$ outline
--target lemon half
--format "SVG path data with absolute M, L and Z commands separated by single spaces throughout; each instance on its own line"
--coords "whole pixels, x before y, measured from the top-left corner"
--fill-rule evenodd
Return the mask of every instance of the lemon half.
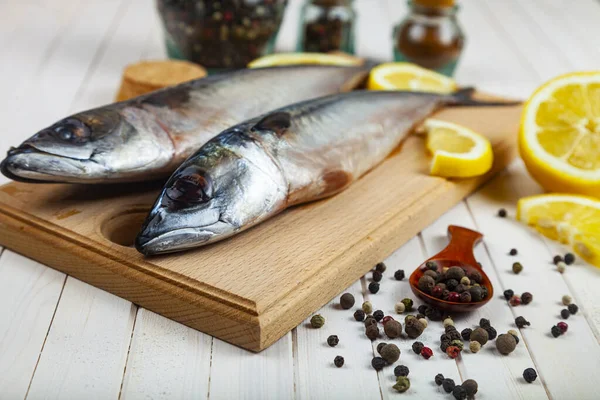
M 399 62 L 397 63 L 385 63 L 373 68 L 370 74 L 367 86 L 369 90 L 400 90 L 421 91 L 441 93 L 451 93 L 457 90 L 457 86 L 455 81 L 445 76 L 410 63 Z

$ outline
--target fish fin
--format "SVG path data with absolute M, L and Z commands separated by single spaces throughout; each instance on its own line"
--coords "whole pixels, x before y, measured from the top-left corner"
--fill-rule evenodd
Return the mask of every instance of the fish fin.
M 352 183 L 353 179 L 353 175 L 349 172 L 342 170 L 333 170 L 328 172 L 327 172 L 322 176 L 321 180 L 323 184 L 323 188 L 320 194 L 319 193 L 319 198 L 322 198 L 330 196 L 342 190 Z
M 251 129 L 253 130 L 263 131 L 265 130 L 274 132 L 278 136 L 282 136 L 287 129 L 291 126 L 291 116 L 288 112 L 279 111 L 277 112 L 271 113 L 264 117 L 255 124 Z
M 475 88 L 471 87 L 467 87 L 458 90 L 452 94 L 450 96 L 448 100 L 448 106 L 475 106 L 473 107 L 481 106 L 509 106 L 521 104 L 523 102 L 517 100 L 513 101 L 509 100 L 505 101 L 494 101 L 478 100 L 473 98 L 476 92 Z

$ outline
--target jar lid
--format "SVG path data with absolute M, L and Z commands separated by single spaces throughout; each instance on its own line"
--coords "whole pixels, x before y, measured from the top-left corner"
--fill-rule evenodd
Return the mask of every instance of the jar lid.
M 456 1 L 454 0 L 413 0 L 415 4 L 426 7 L 451 7 L 455 5 Z
M 323 6 L 327 7 L 336 6 L 350 5 L 352 1 L 353 0 L 310 0 L 311 3 L 318 6 Z

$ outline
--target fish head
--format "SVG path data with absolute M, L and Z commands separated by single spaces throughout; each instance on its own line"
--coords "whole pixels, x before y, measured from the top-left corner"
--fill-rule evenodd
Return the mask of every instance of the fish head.
M 271 164 L 263 164 L 261 160 L 256 158 L 248 158 L 255 150 L 256 145 L 249 143 L 247 148 L 242 147 L 242 155 L 225 147 L 213 146 L 212 140 L 183 164 L 171 177 L 160 194 L 144 224 L 136 240 L 136 249 L 146 255 L 152 255 L 189 249 L 224 239 L 264 219 L 276 210 L 280 209 L 286 198 L 286 188 L 282 175 L 270 159 L 264 160 Z
M 8 177 L 17 181 L 40 182 L 63 182 L 86 183 L 98 182 L 109 176 L 113 176 L 123 171 L 130 171 L 138 166 L 147 164 L 156 158 L 156 149 L 143 146 L 149 141 L 146 134 L 127 118 L 123 109 L 111 107 L 105 107 L 83 112 L 67 117 L 40 131 L 17 147 L 9 150 L 7 156 L 0 165 L 1 172 Z

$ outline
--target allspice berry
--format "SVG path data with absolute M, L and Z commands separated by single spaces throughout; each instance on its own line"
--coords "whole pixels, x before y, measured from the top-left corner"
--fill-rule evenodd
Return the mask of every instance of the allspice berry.
M 413 339 L 414 339 L 420 336 L 423 332 L 425 328 L 424 326 L 418 319 L 414 318 L 409 318 L 405 325 L 405 331 L 408 336 Z
M 479 343 L 482 346 L 486 344 L 489 338 L 489 336 L 488 332 L 484 329 L 480 327 L 478 327 L 471 332 L 470 339 L 471 341 L 475 341 Z
M 473 396 L 477 393 L 478 389 L 478 385 L 476 381 L 472 379 L 466 379 L 461 385 L 466 391 L 468 397 L 472 397 Z
M 403 376 L 398 376 L 397 379 L 396 384 L 392 387 L 399 392 L 406 392 L 410 387 L 410 381 L 407 377 Z
M 316 314 L 311 318 L 310 323 L 312 327 L 318 329 L 322 327 L 325 323 L 325 318 L 319 314 Z
M 449 268 L 445 275 L 446 275 L 446 279 L 454 279 L 458 281 L 459 281 L 465 276 L 465 272 L 462 268 L 457 266 L 454 266 Z
M 370 314 L 373 312 L 373 308 L 371 302 L 367 301 L 362 304 L 362 309 L 366 314 Z
M 435 285 L 435 279 L 430 276 L 426 275 L 422 275 L 418 282 L 418 286 L 420 290 L 426 293 L 430 293 L 433 288 Z
M 380 332 L 378 327 L 376 324 L 372 324 L 367 327 L 365 333 L 368 338 L 372 341 L 376 340 L 379 336 Z
M 479 342 L 475 341 L 471 341 L 469 344 L 469 348 L 472 353 L 477 353 L 481 349 L 481 345 Z
M 343 309 L 349 309 L 353 307 L 355 303 L 355 299 L 353 295 L 350 293 L 345 293 L 341 296 L 340 300 L 340 304 Z
M 387 336 L 391 339 L 392 339 L 396 338 L 400 336 L 402 331 L 402 327 L 401 323 L 395 320 L 390 320 L 385 324 L 384 325 L 384 331 Z
M 399 302 L 395 304 L 395 312 L 399 314 L 403 313 L 405 311 L 405 307 L 404 303 L 400 302 Z
M 383 346 L 380 352 L 381 357 L 389 364 L 392 364 L 396 362 L 399 358 L 401 353 L 399 348 L 394 344 L 385 344 L 387 345 Z
M 514 351 L 516 347 L 516 341 L 513 335 L 507 334 L 500 334 L 496 340 L 496 347 L 501 354 L 507 355 Z
M 376 320 L 372 315 L 369 315 L 365 318 L 364 323 L 365 328 L 366 328 L 371 325 L 377 325 L 377 321 Z

